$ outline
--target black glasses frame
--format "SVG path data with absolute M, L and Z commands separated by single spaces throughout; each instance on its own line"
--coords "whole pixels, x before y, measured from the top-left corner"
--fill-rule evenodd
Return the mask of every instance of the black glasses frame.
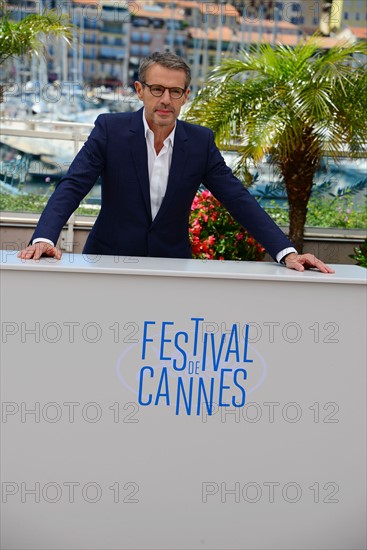
M 168 90 L 169 94 L 172 99 L 181 99 L 184 94 L 187 88 L 183 89 L 179 87 L 166 87 L 156 84 L 158 85 L 150 85 L 145 82 L 141 82 L 142 85 L 148 87 L 149 89 L 151 94 L 155 97 L 162 97 L 165 91 Z M 152 91 L 152 87 L 160 88 L 161 89 L 161 93 L 153 93 Z M 172 94 L 173 91 L 179 91 L 180 95 L 174 96 Z

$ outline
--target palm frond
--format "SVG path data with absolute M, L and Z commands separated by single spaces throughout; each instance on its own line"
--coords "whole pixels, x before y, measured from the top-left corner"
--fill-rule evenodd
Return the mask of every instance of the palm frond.
M 222 144 L 232 142 L 242 143 L 248 153 L 257 158 L 261 151 L 268 151 L 273 147 L 279 151 L 279 155 L 289 155 L 294 148 L 300 147 L 305 137 L 304 127 L 309 131 L 307 155 L 319 154 L 320 147 L 333 151 L 340 150 L 341 144 L 346 138 L 353 149 L 362 144 L 365 139 L 366 104 L 361 103 L 367 88 L 364 66 L 367 50 L 366 44 L 334 48 L 326 53 L 320 50 L 316 38 L 294 48 L 284 46 L 272 47 L 264 44 L 253 52 L 241 51 L 237 58 L 228 58 L 212 71 L 202 92 L 194 101 L 188 113 L 188 119 L 211 127 L 215 133 L 218 143 Z
M 11 57 L 24 55 L 26 54 L 45 55 L 46 51 L 46 37 L 51 36 L 60 37 L 70 44 L 73 26 L 68 15 L 59 13 L 53 9 L 51 10 L 46 10 L 41 14 L 30 14 L 18 22 L 12 21 L 8 12 L 3 13 L 3 17 L 0 26 L 0 63 Z
M 366 65 L 367 45 L 361 44 L 332 48 L 327 53 L 321 50 L 316 38 L 294 47 L 263 45 L 251 52 L 241 51 L 237 58 L 227 58 L 211 72 L 203 90 L 193 102 L 186 117 L 191 121 L 209 126 L 215 133 L 217 143 L 221 148 L 227 143 L 237 146 L 240 155 L 235 170 L 247 183 L 251 178 L 248 172 L 249 158 L 256 162 L 269 153 L 273 163 L 282 174 L 290 205 L 290 237 L 302 247 L 303 228 L 314 175 L 324 152 L 337 159 L 341 151 L 354 155 L 358 151 L 365 151 L 367 140 L 367 76 Z

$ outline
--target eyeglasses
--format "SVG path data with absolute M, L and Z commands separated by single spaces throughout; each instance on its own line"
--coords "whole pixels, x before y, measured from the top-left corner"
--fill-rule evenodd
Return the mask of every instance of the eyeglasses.
M 182 97 L 186 90 L 179 87 L 174 87 L 170 88 L 159 85 L 150 85 L 144 82 L 141 82 L 142 85 L 148 87 L 152 95 L 156 97 L 162 97 L 166 89 L 167 90 L 169 91 L 169 94 L 172 99 L 179 99 Z

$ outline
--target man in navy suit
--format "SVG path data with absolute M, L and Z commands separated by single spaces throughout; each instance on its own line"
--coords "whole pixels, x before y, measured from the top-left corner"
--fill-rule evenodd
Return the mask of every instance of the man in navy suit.
M 289 267 L 302 271 L 307 267 L 315 267 L 324 272 L 333 271 L 311 254 L 298 255 L 292 244 L 226 165 L 214 142 L 213 132 L 209 129 L 177 120 L 181 109 L 190 94 L 190 69 L 181 58 L 171 53 L 156 53 L 142 60 L 139 72 L 139 80 L 135 84 L 136 93 L 145 106 L 139 112 L 100 115 L 87 141 L 72 163 L 68 172 L 60 181 L 41 216 L 30 245 L 19 253 L 21 259 L 38 259 L 43 255 L 60 258 L 62 253 L 55 245 L 63 226 L 100 175 L 102 182 L 102 197 L 100 213 L 88 238 L 83 253 L 95 254 L 191 258 L 188 227 L 191 204 L 199 187 L 202 182 L 240 223 L 263 245 L 273 258 Z

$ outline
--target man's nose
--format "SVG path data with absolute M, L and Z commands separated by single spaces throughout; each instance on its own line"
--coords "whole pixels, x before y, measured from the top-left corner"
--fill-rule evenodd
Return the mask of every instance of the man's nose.
M 165 89 L 163 95 L 162 93 L 161 100 L 165 103 L 170 103 L 171 101 L 171 99 L 169 89 Z

